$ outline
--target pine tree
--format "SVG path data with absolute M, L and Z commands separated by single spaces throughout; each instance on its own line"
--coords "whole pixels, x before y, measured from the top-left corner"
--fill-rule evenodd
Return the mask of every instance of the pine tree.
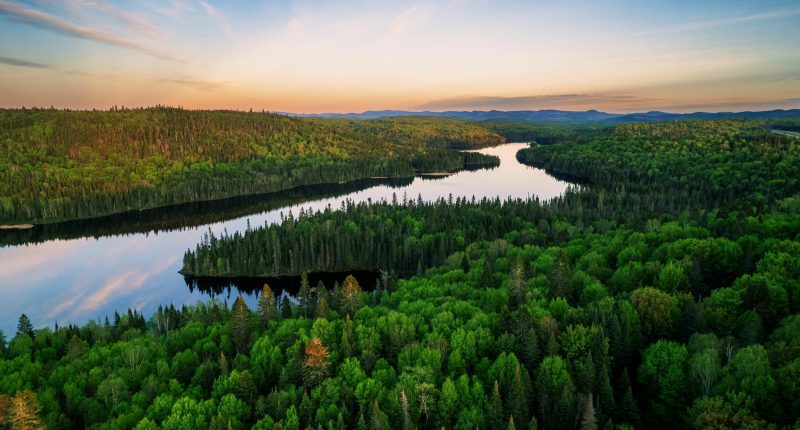
M 314 411 L 312 402 L 308 395 L 308 392 L 304 390 L 303 393 L 302 399 L 299 406 L 298 413 L 300 421 L 301 428 L 306 428 L 310 427 L 313 420 Z
M 503 410 L 503 404 L 499 388 L 499 384 L 497 380 L 495 380 L 491 398 L 487 407 L 487 428 L 495 429 L 500 428 L 505 424 L 505 414 Z
M 18 392 L 11 400 L 11 408 L 8 420 L 11 424 L 11 428 L 15 430 L 36 430 L 45 428 L 39 417 L 41 409 L 36 393 L 27 390 Z
M 589 393 L 586 403 L 581 424 L 581 430 L 598 430 L 598 426 L 594 408 L 593 399 L 592 393 Z
M 292 317 L 292 308 L 291 303 L 288 297 L 289 296 L 284 295 L 282 300 L 281 303 L 281 318 L 284 319 L 288 319 Z
M 553 419 L 553 428 L 560 429 L 569 429 L 574 427 L 576 419 L 575 412 L 576 408 L 573 402 L 572 395 L 568 390 L 564 390 L 561 395 L 556 404 Z
M 32 324 L 29 318 L 25 314 L 21 314 L 18 321 L 16 338 L 22 335 L 27 335 L 33 338 L 35 334 Z
M 354 356 L 355 352 L 353 344 L 353 325 L 352 321 L 349 316 L 345 316 L 344 326 L 342 331 L 341 346 L 340 345 L 342 357 L 349 357 Z
M 308 318 L 312 313 L 313 303 L 313 299 L 311 295 L 311 291 L 310 286 L 308 280 L 307 272 L 303 272 L 301 275 L 301 282 L 300 287 L 298 293 L 299 311 L 302 316 Z
M 479 286 L 483 288 L 494 288 L 494 283 L 493 272 L 494 268 L 493 261 L 488 255 L 484 261 L 482 269 L 481 278 L 480 276 Z
M 389 421 L 387 415 L 380 410 L 377 400 L 373 400 L 370 412 L 370 430 L 389 430 L 390 428 Z
M 241 295 L 239 296 L 234 303 L 231 316 L 230 329 L 232 340 L 239 354 L 245 354 L 249 352 L 251 331 L 250 322 L 250 311 Z
M 278 313 L 277 300 L 271 288 L 265 283 L 262 288 L 258 303 L 260 318 L 262 327 L 267 327 L 269 322 L 277 319 Z
M 570 273 L 569 265 L 565 251 L 559 248 L 556 257 L 555 265 L 550 275 L 551 291 L 555 297 L 563 297 L 569 299 L 570 295 L 569 277 Z
M 326 298 L 320 298 L 317 307 L 317 317 L 320 318 L 328 318 L 329 310 L 329 308 L 328 303 Z
M 525 303 L 526 290 L 524 266 L 521 259 L 518 257 L 511 270 L 511 282 L 509 287 L 512 298 L 512 305 L 517 308 L 521 306 Z
M 469 263 L 466 252 L 465 252 L 462 257 L 461 266 L 462 270 L 465 274 L 468 273 L 470 268 Z
M 318 338 L 313 337 L 305 348 L 304 377 L 307 386 L 314 386 L 327 376 L 328 364 L 328 353 L 327 349 Z
M 223 351 L 220 352 L 219 363 L 222 374 L 223 375 L 228 375 L 229 368 L 228 363 L 228 361 Z
M 589 351 L 582 363 L 576 363 L 575 378 L 575 382 L 576 388 L 579 393 L 591 393 L 594 389 L 596 377 L 595 372 L 594 363 L 591 350 Z
M 330 296 L 330 303 L 329 303 L 332 308 L 336 310 L 341 311 L 341 287 L 339 282 L 335 280 L 334 284 L 333 289 Z
M 342 313 L 351 317 L 354 315 L 361 305 L 361 289 L 356 279 L 352 275 L 348 275 L 345 280 L 344 286 L 341 291 L 341 300 L 340 305 Z
M 519 343 L 519 355 L 528 371 L 533 372 L 538 364 L 540 353 L 538 339 L 534 328 L 535 324 L 529 310 L 525 307 L 521 307 L 518 313 L 516 332 Z
M 71 360 L 77 360 L 83 353 L 83 342 L 79 339 L 77 335 L 73 335 L 70 340 L 67 346 L 67 357 Z
M 515 427 L 513 415 L 512 414 L 509 418 L 507 426 L 507 430 L 515 430 Z
M 632 390 L 627 369 L 623 369 L 621 376 L 620 374 L 619 391 L 622 395 L 619 406 L 615 412 L 618 419 L 624 423 L 629 424 L 635 427 L 639 425 L 639 415 L 638 406 L 632 392 Z
M 520 366 L 517 366 L 508 393 L 508 404 L 507 411 L 513 416 L 517 417 L 517 420 L 522 423 L 526 423 L 529 418 L 529 405 L 524 384 L 523 383 Z
M 611 413 L 616 410 L 616 405 L 607 368 L 604 364 L 597 373 L 597 396 L 599 401 L 601 418 L 608 418 Z
M 401 390 L 400 395 L 400 405 L 403 416 L 403 423 L 402 430 L 411 430 L 413 423 L 410 413 L 410 405 L 408 399 L 406 395 L 405 390 Z

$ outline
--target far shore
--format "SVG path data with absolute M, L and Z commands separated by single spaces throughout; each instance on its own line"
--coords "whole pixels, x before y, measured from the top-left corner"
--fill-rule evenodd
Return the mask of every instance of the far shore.
M 19 230 L 32 228 L 35 226 L 32 224 L 17 224 L 15 225 L 0 225 L 0 230 L 4 230 L 19 229 Z

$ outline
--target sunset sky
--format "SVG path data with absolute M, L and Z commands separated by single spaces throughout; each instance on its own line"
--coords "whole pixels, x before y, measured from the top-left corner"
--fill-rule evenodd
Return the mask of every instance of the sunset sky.
M 800 107 L 800 2 L 796 1 L 526 1 L 451 0 L 431 1 L 302 1 L 141 0 L 135 1 L 86 0 L 0 0 L 0 107 L 39 106 L 90 108 L 163 104 L 191 108 L 225 108 L 299 112 L 354 112 L 377 109 L 448 110 L 598 109 L 611 112 L 759 110 Z

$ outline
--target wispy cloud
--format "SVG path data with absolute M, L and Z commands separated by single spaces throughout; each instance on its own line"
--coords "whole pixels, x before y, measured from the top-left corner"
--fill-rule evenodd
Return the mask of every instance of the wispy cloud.
M 467 109 L 485 110 L 489 109 L 512 110 L 561 108 L 566 107 L 570 108 L 609 105 L 617 106 L 624 105 L 636 105 L 653 102 L 654 100 L 630 94 L 557 94 L 553 95 L 509 96 L 461 96 L 430 101 L 416 107 L 417 109 L 436 110 Z
M 0 14 L 4 14 L 12 20 L 70 36 L 99 42 L 123 48 L 130 49 L 161 59 L 171 61 L 179 61 L 178 59 L 166 53 L 151 48 L 133 40 L 124 38 L 95 29 L 72 23 L 60 18 L 38 10 L 26 7 L 4 0 L 0 0 Z
M 736 25 L 757 22 L 769 21 L 793 17 L 800 15 L 800 8 L 795 7 L 740 15 L 716 19 L 693 21 L 685 22 L 665 27 L 656 28 L 633 35 L 629 35 L 629 37 L 635 37 L 647 35 L 654 35 L 668 33 L 678 33 Z
M 192 2 L 185 0 L 169 0 L 170 7 L 166 7 L 156 6 L 154 9 L 158 12 L 164 15 L 172 17 L 176 17 L 188 14 L 196 11 L 196 9 Z
M 159 36 L 164 33 L 155 23 L 146 17 L 138 13 L 128 10 L 104 0 L 62 0 L 65 8 L 75 15 L 83 15 L 87 12 L 98 12 L 122 24 L 126 25 L 128 31 L 144 36 Z M 37 3 L 41 1 L 37 0 Z
M 232 32 L 229 25 L 226 17 L 215 7 L 209 3 L 203 0 L 199 0 L 199 3 L 206 14 L 210 18 L 220 26 L 224 30 L 226 34 L 230 35 Z
M 215 91 L 231 83 L 228 81 L 210 80 L 184 76 L 177 76 L 175 77 L 166 77 L 158 79 L 162 82 L 171 83 L 190 87 L 196 89 L 206 91 Z
M 667 110 L 681 112 L 706 111 L 717 111 L 721 110 L 732 111 L 774 109 L 796 109 L 800 108 L 800 97 L 793 97 L 789 98 L 771 100 L 758 99 L 738 98 L 703 100 L 690 103 L 676 103 L 662 107 Z
M 41 69 L 47 69 L 51 67 L 47 64 L 34 62 L 13 58 L 0 56 L 0 64 L 3 64 L 12 66 L 32 68 Z
M 393 19 L 391 25 L 392 33 L 397 34 L 406 32 L 422 24 L 430 18 L 434 11 L 434 6 L 431 4 L 418 4 L 404 10 Z

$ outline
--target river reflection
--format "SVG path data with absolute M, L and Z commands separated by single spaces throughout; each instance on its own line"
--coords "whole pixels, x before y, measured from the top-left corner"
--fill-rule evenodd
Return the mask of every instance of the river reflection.
M 219 293 L 203 288 L 188 288 L 179 271 L 184 252 L 198 243 L 203 233 L 211 231 L 216 234 L 245 230 L 249 224 L 255 226 L 279 222 L 282 214 L 297 213 L 302 208 L 320 210 L 330 206 L 337 209 L 347 199 L 357 202 L 386 200 L 421 197 L 427 201 L 454 196 L 480 199 L 484 197 L 519 198 L 537 197 L 546 200 L 563 194 L 570 183 L 547 174 L 544 170 L 526 166 L 516 162 L 515 153 L 527 144 L 516 143 L 485 149 L 480 152 L 499 156 L 502 162 L 498 168 L 461 172 L 434 180 L 415 178 L 404 182 L 377 180 L 291 191 L 274 195 L 250 197 L 179 206 L 166 211 L 149 211 L 37 229 L 29 232 L 1 232 L 0 243 L 33 242 L 0 248 L 0 328 L 9 336 L 13 336 L 19 314 L 26 313 L 37 327 L 73 323 L 80 324 L 133 307 L 149 317 L 160 304 L 190 304 Z M 244 292 L 248 305 L 255 306 L 257 297 L 251 292 Z

